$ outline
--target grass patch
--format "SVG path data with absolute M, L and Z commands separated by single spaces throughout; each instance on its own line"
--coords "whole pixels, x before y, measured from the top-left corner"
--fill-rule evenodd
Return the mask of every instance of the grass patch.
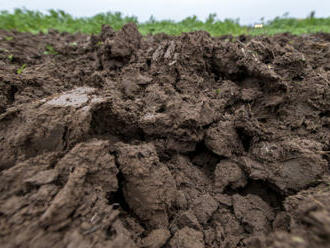
M 49 29 L 54 29 L 63 32 L 73 33 L 78 32 L 90 34 L 95 34 L 100 32 L 102 24 L 109 24 L 113 29 L 118 30 L 126 23 L 133 22 L 137 24 L 140 32 L 144 35 L 148 34 L 165 33 L 173 35 L 178 35 L 184 32 L 189 32 L 199 30 L 204 30 L 215 36 L 230 34 L 237 36 L 242 34 L 259 35 L 270 35 L 287 32 L 298 34 L 322 32 L 330 33 L 330 17 L 326 18 L 315 18 L 312 12 L 309 18 L 301 19 L 290 18 L 286 15 L 278 17 L 273 20 L 263 24 L 263 28 L 256 29 L 249 26 L 243 26 L 239 24 L 238 20 L 230 20 L 232 19 L 218 20 L 215 14 L 210 14 L 208 19 L 204 21 L 199 20 L 196 16 L 190 17 L 178 22 L 167 20 L 158 21 L 151 17 L 148 22 L 139 23 L 137 18 L 133 16 L 124 16 L 118 12 L 113 13 L 109 12 L 96 15 L 92 17 L 80 18 L 75 18 L 63 11 L 49 10 L 47 14 L 42 13 L 38 11 L 34 11 L 23 9 L 15 9 L 12 13 L 7 11 L 0 11 L 0 29 L 7 30 L 16 30 L 22 32 L 40 33 L 39 32 L 47 33 Z

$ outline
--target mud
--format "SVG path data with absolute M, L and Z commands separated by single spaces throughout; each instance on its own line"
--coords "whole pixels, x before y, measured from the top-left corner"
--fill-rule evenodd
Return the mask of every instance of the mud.
M 321 34 L 298 36 L 283 34 L 270 37 L 211 37 L 208 33 L 200 31 L 174 37 L 162 34 L 142 37 L 132 23 L 117 32 L 105 25 L 100 35 L 67 34 L 54 31 L 37 35 L 0 31 L 0 247 L 143 247 L 147 248 L 260 247 L 330 247 L 330 41 L 330 34 Z

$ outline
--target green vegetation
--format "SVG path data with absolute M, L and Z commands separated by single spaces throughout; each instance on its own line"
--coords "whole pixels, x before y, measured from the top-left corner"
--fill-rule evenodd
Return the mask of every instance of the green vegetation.
M 5 40 L 9 41 L 13 40 L 13 37 L 9 36 L 5 36 L 5 38 L 4 36 Z
M 56 55 L 57 53 L 54 48 L 54 47 L 50 45 L 46 45 L 44 53 L 46 55 Z
M 173 35 L 178 35 L 183 32 L 187 32 L 199 30 L 203 30 L 207 31 L 212 35 L 217 36 L 227 34 L 237 35 L 246 34 L 256 35 L 263 34 L 271 35 L 277 33 L 289 32 L 295 34 L 322 32 L 326 32 L 330 33 L 330 17 L 326 18 L 315 18 L 313 11 L 308 18 L 302 19 L 289 18 L 287 14 L 281 17 L 278 17 L 271 21 L 263 24 L 262 28 L 255 28 L 248 26 L 240 26 L 238 20 L 231 20 L 227 19 L 222 21 L 216 18 L 216 14 L 211 14 L 206 21 L 199 21 L 196 16 L 190 17 L 178 22 L 168 20 L 158 21 L 151 17 L 148 22 L 139 23 L 137 18 L 133 16 L 132 17 L 124 16 L 119 12 L 113 13 L 109 12 L 96 15 L 92 17 L 84 18 L 75 18 L 63 11 L 59 11 L 51 10 L 46 14 L 36 11 L 32 11 L 24 9 L 17 9 L 12 13 L 5 11 L 0 11 L 0 29 L 9 30 L 17 30 L 23 32 L 30 32 L 35 33 L 42 32 L 46 33 L 50 29 L 54 29 L 63 32 L 71 32 L 69 33 L 79 32 L 91 34 L 100 32 L 102 24 L 108 24 L 116 30 L 120 29 L 125 23 L 133 22 L 137 24 L 141 33 L 145 35 L 164 32 Z
M 8 57 L 9 61 L 13 61 L 14 57 L 13 54 L 12 54 L 8 55 Z
M 26 68 L 26 64 L 24 64 L 19 68 L 17 70 L 17 74 L 21 74 L 24 70 Z

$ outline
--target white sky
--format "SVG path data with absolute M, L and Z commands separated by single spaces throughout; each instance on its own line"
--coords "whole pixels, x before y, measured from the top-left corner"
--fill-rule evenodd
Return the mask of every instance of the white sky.
M 127 15 L 133 15 L 138 17 L 139 21 L 146 21 L 152 14 L 157 20 L 164 19 L 181 20 L 189 16 L 196 15 L 199 19 L 204 20 L 211 13 L 216 13 L 218 18 L 222 19 L 229 18 L 233 19 L 240 18 L 240 24 L 253 24 L 259 21 L 264 16 L 266 20 L 271 19 L 277 16 L 281 16 L 288 11 L 291 17 L 304 18 L 314 9 L 317 17 L 330 17 L 330 0 L 148 0 L 144 1 L 134 0 L 94 0 L 90 1 L 80 0 L 58 0 L 54 1 L 42 0 L 0 0 L 0 10 L 11 10 L 24 7 L 28 9 L 44 11 L 51 9 L 61 9 L 75 16 L 92 16 L 98 13 L 110 11 L 114 12 L 119 11 Z

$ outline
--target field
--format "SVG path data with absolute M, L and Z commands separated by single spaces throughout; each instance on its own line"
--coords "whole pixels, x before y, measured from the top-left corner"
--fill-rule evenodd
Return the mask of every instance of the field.
M 289 32 L 295 34 L 299 34 L 321 32 L 330 32 L 330 18 L 314 18 L 311 12 L 310 17 L 300 20 L 292 18 L 288 18 L 288 15 L 284 15 L 264 24 L 263 29 L 257 29 L 247 26 L 240 26 L 238 20 L 226 20 L 220 21 L 215 15 L 211 14 L 205 22 L 199 20 L 195 17 L 189 17 L 179 22 L 167 21 L 158 21 L 152 18 L 147 22 L 143 23 L 139 23 L 136 17 L 130 17 L 124 16 L 120 13 L 104 13 L 88 18 L 73 18 L 70 14 L 60 11 L 50 10 L 48 14 L 44 14 L 40 12 L 32 11 L 21 9 L 16 9 L 14 13 L 10 13 L 5 11 L 0 12 L 0 29 L 5 30 L 17 30 L 23 32 L 30 32 L 35 33 L 42 32 L 46 32 L 50 29 L 54 29 L 63 32 L 68 32 L 72 33 L 79 32 L 89 34 L 101 32 L 101 24 L 109 24 L 114 30 L 118 30 L 125 24 L 132 22 L 137 24 L 140 33 L 144 35 L 151 34 L 164 33 L 172 35 L 179 35 L 183 32 L 188 32 L 202 30 L 209 32 L 211 35 L 216 36 L 231 34 L 236 36 L 241 34 L 258 35 L 263 34 L 272 35 L 278 33 Z
M 0 124 L 0 246 L 6 248 L 80 247 L 143 248 L 234 248 L 239 247 L 264 248 L 329 248 L 330 238 L 330 33 L 295 35 L 291 33 L 255 36 L 257 31 L 231 22 L 208 24 L 186 19 L 191 25 L 164 23 L 135 24 L 134 20 L 111 15 L 75 20 L 68 16 L 54 12 L 37 20 L 37 14 L 23 11 L 11 16 L 2 12 L 0 26 Z M 262 32 L 274 33 L 291 28 L 289 21 L 298 24 L 298 20 L 278 19 L 266 26 Z M 311 19 L 301 21 L 309 24 L 298 31 L 304 33 L 327 27 L 327 19 Z M 103 22 L 112 23 L 115 30 L 106 24 L 100 28 L 103 18 L 111 18 Z M 200 28 L 209 29 L 212 35 L 202 30 L 179 34 Z M 314 21 L 325 25 L 311 25 Z M 60 30 L 46 30 L 50 27 Z

